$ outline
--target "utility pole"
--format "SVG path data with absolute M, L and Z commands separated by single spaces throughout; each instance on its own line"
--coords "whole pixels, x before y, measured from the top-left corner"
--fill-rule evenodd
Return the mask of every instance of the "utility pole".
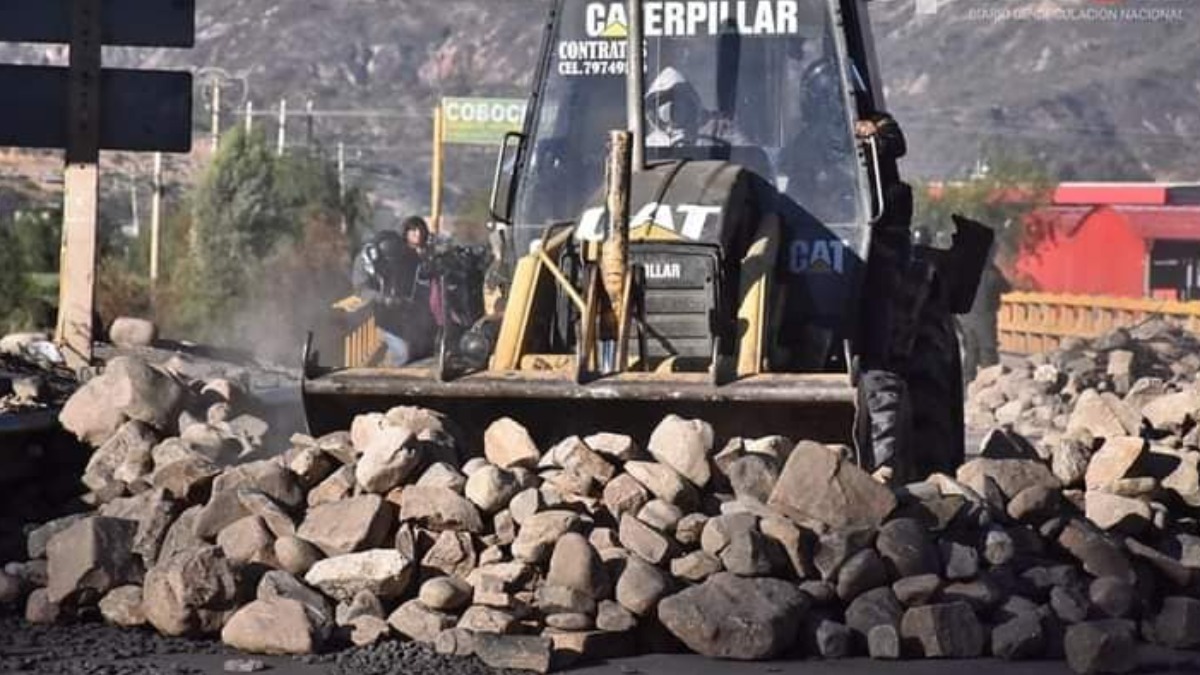
M 285 151 L 286 147 L 287 119 L 287 99 L 281 99 L 279 106 L 278 134 L 277 149 L 277 155 L 282 157 Z
M 94 355 L 93 346 L 99 181 L 101 67 L 102 53 L 101 30 L 101 0 L 77 0 L 71 4 L 71 38 L 69 50 L 68 100 L 70 111 L 64 183 L 64 204 L 59 303 L 56 337 L 68 366 L 77 370 L 90 366 Z
M 141 231 L 137 184 L 136 178 L 130 181 L 131 215 L 131 223 L 134 234 L 134 237 L 140 237 Z
M 348 224 L 345 211 L 346 185 L 345 143 L 339 140 L 337 148 L 337 163 L 339 198 L 339 203 L 341 207 L 341 217 L 340 228 L 343 235 L 348 232 Z
M 434 234 L 440 234 L 442 217 L 444 172 L 444 112 L 440 103 L 434 110 L 433 154 L 430 226 Z
M 254 106 L 253 101 L 247 99 L 245 106 L 245 118 L 244 122 L 246 135 L 249 136 L 253 131 L 253 124 Z
M 159 278 L 160 236 L 161 228 L 163 185 L 163 155 L 160 151 L 154 154 L 153 174 L 152 178 L 153 186 L 151 213 L 150 277 L 153 286 Z
M 314 105 L 313 100 L 309 99 L 306 103 L 306 143 L 307 147 L 312 148 L 314 144 L 315 134 Z
M 219 76 L 212 79 L 211 124 L 211 139 L 212 151 L 214 155 L 219 151 L 221 120 L 220 112 L 221 104 L 222 84 Z

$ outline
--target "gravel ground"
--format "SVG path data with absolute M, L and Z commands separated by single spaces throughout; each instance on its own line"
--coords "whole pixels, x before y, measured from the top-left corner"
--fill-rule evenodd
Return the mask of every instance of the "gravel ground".
M 328 654 L 295 658 L 273 658 L 243 655 L 215 641 L 163 637 L 150 630 L 123 630 L 97 622 L 85 622 L 72 625 L 32 626 L 12 615 L 0 616 L 0 675 L 27 673 L 54 675 L 202 675 L 229 672 L 225 667 L 227 661 L 261 661 L 267 672 L 294 675 L 503 675 L 514 672 L 491 669 L 478 660 L 442 656 L 426 645 L 390 641 L 370 647 Z

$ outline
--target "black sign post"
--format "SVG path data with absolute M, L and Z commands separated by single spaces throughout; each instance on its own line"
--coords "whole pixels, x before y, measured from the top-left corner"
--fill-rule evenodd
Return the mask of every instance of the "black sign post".
M 191 146 L 192 79 L 189 73 L 102 69 L 103 45 L 143 47 L 192 47 L 195 33 L 195 0 L 5 0 L 0 6 L 0 42 L 44 42 L 69 44 L 69 67 L 0 65 L 0 146 L 59 148 L 66 150 L 63 239 L 60 269 L 60 302 L 56 336 L 70 366 L 89 366 L 93 355 L 93 328 L 100 150 L 188 152 Z

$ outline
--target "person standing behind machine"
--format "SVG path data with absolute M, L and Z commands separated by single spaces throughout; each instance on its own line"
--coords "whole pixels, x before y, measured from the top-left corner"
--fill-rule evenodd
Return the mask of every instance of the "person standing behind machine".
M 356 259 L 353 274 L 354 287 L 361 298 L 374 304 L 376 322 L 388 351 L 388 366 L 399 367 L 432 355 L 437 329 L 433 304 L 433 283 L 426 272 L 425 255 L 429 241 L 429 229 L 422 218 L 412 217 L 404 221 L 401 234 L 391 230 L 380 232 L 364 248 Z

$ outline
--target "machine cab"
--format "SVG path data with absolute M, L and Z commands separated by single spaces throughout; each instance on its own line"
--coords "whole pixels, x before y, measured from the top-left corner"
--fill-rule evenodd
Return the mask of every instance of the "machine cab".
M 854 138 L 854 123 L 861 115 L 878 108 L 865 36 L 865 0 L 644 0 L 646 153 L 648 164 L 713 161 L 737 164 L 755 173 L 768 188 L 771 210 L 782 218 L 782 240 L 779 244 L 778 283 L 788 288 L 781 340 L 802 345 L 806 369 L 823 369 L 842 357 L 841 341 L 851 335 L 856 294 L 869 241 L 869 226 L 883 207 L 868 151 Z M 511 240 L 518 256 L 537 246 L 549 223 L 576 223 L 579 237 L 589 237 L 589 212 L 595 213 L 605 180 L 605 144 L 609 130 L 626 127 L 627 3 L 623 0 L 559 0 L 551 19 L 524 134 L 501 160 L 509 180 L 498 180 L 498 218 L 511 224 Z M 669 195 L 639 195 L 634 194 L 634 226 L 645 220 L 699 245 L 721 243 L 709 231 L 715 216 L 708 204 L 672 203 Z

